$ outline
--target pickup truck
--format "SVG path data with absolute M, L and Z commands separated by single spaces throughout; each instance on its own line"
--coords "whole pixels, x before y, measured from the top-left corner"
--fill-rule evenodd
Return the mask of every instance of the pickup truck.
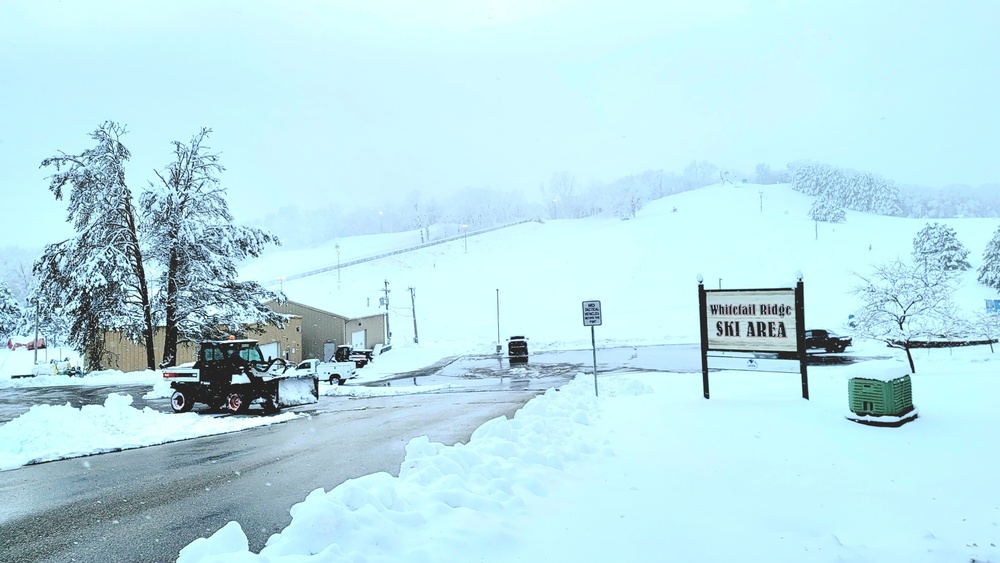
M 323 362 L 318 359 L 308 359 L 301 362 L 295 366 L 293 373 L 297 375 L 313 375 L 322 381 L 326 381 L 330 384 L 343 385 L 345 380 L 356 377 L 356 364 L 352 361 L 339 361 Z
M 843 352 L 846 348 L 852 344 L 852 338 L 847 336 L 842 336 L 828 330 L 822 329 L 805 330 L 805 340 L 807 349 L 824 349 L 826 352 L 835 353 Z

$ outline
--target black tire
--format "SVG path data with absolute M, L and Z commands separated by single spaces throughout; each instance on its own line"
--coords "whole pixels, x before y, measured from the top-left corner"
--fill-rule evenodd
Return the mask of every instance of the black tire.
M 263 404 L 263 409 L 265 414 L 274 414 L 278 413 L 280 409 L 271 397 L 268 397 Z
M 175 390 L 171 397 L 171 407 L 174 413 L 184 413 L 192 410 L 194 402 L 188 394 L 186 394 L 180 390 Z
M 331 385 L 343 385 L 344 381 L 338 374 L 333 374 L 328 378 L 328 383 Z

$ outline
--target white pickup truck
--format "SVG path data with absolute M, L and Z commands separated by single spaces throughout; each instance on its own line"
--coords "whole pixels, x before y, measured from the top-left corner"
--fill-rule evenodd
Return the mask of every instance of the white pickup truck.
M 315 375 L 319 380 L 327 382 L 331 384 L 341 385 L 348 379 L 356 377 L 356 367 L 355 362 L 351 361 L 343 362 L 323 362 L 317 359 L 306 359 L 297 364 L 293 370 L 296 375 Z

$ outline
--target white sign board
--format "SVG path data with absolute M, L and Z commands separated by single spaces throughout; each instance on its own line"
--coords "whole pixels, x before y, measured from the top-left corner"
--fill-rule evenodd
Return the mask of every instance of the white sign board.
M 706 291 L 706 310 L 708 330 L 708 346 L 710 350 L 797 351 L 795 303 L 795 289 L 775 290 Z
M 601 305 L 601 301 L 585 301 L 582 303 L 583 319 L 583 326 L 599 326 L 602 324 Z

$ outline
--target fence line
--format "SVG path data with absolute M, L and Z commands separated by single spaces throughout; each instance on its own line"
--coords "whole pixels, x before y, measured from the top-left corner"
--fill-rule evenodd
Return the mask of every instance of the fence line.
M 296 274 L 285 276 L 283 281 L 290 281 L 341 269 L 351 266 L 380 259 L 437 245 L 464 239 L 468 236 L 474 236 L 534 221 L 536 219 L 526 219 L 516 222 L 499 225 L 457 235 L 404 248 L 352 260 L 335 265 L 328 266 Z M 282 281 L 276 280 L 269 280 L 264 286 L 278 285 Z

